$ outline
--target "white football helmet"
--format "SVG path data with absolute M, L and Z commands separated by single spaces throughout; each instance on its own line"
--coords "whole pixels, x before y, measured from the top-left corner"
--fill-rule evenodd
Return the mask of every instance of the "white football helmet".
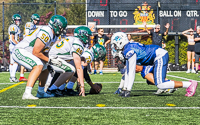
M 126 45 L 129 41 L 127 35 L 123 32 L 116 32 L 111 38 L 111 44 L 114 44 L 115 49 L 118 50 L 122 50 L 125 44 Z

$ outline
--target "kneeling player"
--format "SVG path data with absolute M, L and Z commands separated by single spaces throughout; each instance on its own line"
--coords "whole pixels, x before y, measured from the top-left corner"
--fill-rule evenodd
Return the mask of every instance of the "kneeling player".
M 83 70 L 81 64 L 81 56 L 84 50 L 84 46 L 89 43 L 89 38 L 92 34 L 89 28 L 88 27 L 80 26 L 74 30 L 74 37 L 70 36 L 69 37 L 65 37 L 65 40 L 60 41 L 60 42 L 52 47 L 49 53 L 49 57 L 56 57 L 63 61 L 61 66 L 53 65 L 50 64 L 55 72 L 62 73 L 55 82 L 47 91 L 48 94 L 53 95 L 51 94 L 56 95 L 57 91 L 57 89 L 74 75 L 75 71 L 74 69 L 72 74 L 71 70 L 76 68 L 77 74 L 80 81 L 81 87 L 81 93 L 80 91 L 79 95 L 85 96 L 84 82 L 83 77 Z M 70 69 L 69 67 L 70 64 Z M 64 62 L 65 60 L 65 64 Z
M 85 50 L 83 54 L 81 55 L 82 63 L 83 72 L 85 81 L 90 85 L 92 89 L 98 93 L 101 91 L 101 87 L 97 84 L 93 84 L 87 71 L 87 65 L 90 63 L 96 58 L 96 59 L 101 58 L 106 56 L 106 49 L 102 45 L 96 44 L 90 49 L 85 48 Z M 67 84 L 67 86 L 65 90 L 66 83 L 62 84 L 59 88 L 58 86 L 58 90 L 54 90 L 57 92 L 55 92 L 56 96 L 61 96 L 68 95 L 73 96 L 78 94 L 73 90 L 73 87 L 78 77 L 76 72 L 74 75 Z M 52 81 L 51 80 L 51 84 L 53 84 L 59 76 L 61 74 L 57 73 L 56 73 Z M 79 92 L 80 85 L 78 85 L 77 89 Z

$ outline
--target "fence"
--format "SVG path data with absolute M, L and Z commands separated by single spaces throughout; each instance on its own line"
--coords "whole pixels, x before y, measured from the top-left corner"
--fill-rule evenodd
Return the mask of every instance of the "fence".
M 30 18 L 33 13 L 38 13 L 41 17 L 40 25 L 46 25 L 52 15 L 57 14 L 62 15 L 66 17 L 68 21 L 68 25 L 86 25 L 90 22 L 96 22 L 97 25 L 141 25 L 145 20 L 148 25 L 154 25 L 157 23 L 161 24 L 161 31 L 165 30 L 164 26 L 168 21 L 170 24 L 169 35 L 175 35 L 175 62 L 177 65 L 179 60 L 178 57 L 178 37 L 182 31 L 191 28 L 195 30 L 197 25 L 200 25 L 200 22 L 197 21 L 200 20 L 199 14 L 200 12 L 199 4 L 200 6 L 200 1 L 180 0 L 157 0 L 159 1 L 152 0 L 148 0 L 148 3 L 144 0 L 87 0 L 86 1 L 80 0 L 79 3 L 71 3 L 67 2 L 63 3 L 56 2 L 48 3 L 4 3 L 4 2 L 0 4 L 0 22 L 0 31 L 2 31 L 0 34 L 0 44 L 2 52 L 0 52 L 0 56 L 9 59 L 8 44 L 8 28 L 11 23 L 12 19 L 11 20 L 12 15 L 17 13 L 22 16 L 22 22 L 20 26 L 22 32 L 26 22 L 30 21 Z M 139 35 L 138 33 L 142 33 L 140 35 L 144 35 L 144 33 L 141 29 L 121 28 L 105 28 L 105 32 L 111 34 L 117 31 L 121 31 L 135 35 Z M 109 56 L 107 66 L 110 67 L 114 67 L 115 65 L 110 52 L 110 47 L 107 48 L 108 52 L 107 57 Z M 69 35 L 73 32 L 73 28 L 68 30 Z M 148 37 L 147 35 L 144 39 L 146 40 Z M 76 2 L 76 0 L 72 0 L 72 2 Z M 30 0 L 29 2 L 34 1 Z

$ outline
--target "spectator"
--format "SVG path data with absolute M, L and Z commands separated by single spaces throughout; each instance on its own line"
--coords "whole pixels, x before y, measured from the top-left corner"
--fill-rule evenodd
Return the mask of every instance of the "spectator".
M 197 32 L 194 36 L 195 46 L 195 64 L 196 70 L 196 74 L 198 74 L 198 66 L 200 54 L 200 26 L 197 26 Z
M 192 28 L 189 29 L 184 31 L 183 30 L 182 34 L 187 37 L 188 41 L 187 57 L 187 69 L 186 73 L 190 73 L 190 64 L 192 60 L 192 69 L 191 72 L 194 73 L 196 73 L 194 69 L 194 60 L 193 62 L 195 54 L 194 50 L 195 46 L 194 37 L 193 31 L 194 32 Z M 189 32 L 191 34 L 186 34 Z M 192 59 L 191 58 L 192 55 Z
M 103 28 L 99 28 L 98 30 L 98 34 L 94 36 L 94 38 L 93 45 L 98 44 L 102 45 L 106 48 L 108 43 L 110 43 L 110 39 L 104 34 L 104 32 Z M 101 58 L 97 60 L 93 60 L 95 61 L 94 70 L 94 74 L 97 74 L 97 71 L 99 63 L 100 61 L 100 70 L 99 74 L 102 75 L 103 75 L 103 67 L 105 59 L 106 58 Z
M 168 22 L 165 26 L 166 30 L 164 33 L 160 31 L 160 26 L 161 25 L 157 24 L 156 23 L 155 30 L 156 31 L 152 32 L 149 30 L 148 29 L 146 26 L 146 22 L 142 23 L 144 24 L 145 29 L 149 35 L 150 34 L 152 37 L 152 44 L 156 45 L 160 45 L 158 46 L 162 47 L 162 42 L 163 36 L 167 35 L 168 34 L 168 30 L 170 25 Z
M 128 39 L 130 42 L 134 42 L 133 38 L 132 40 L 131 34 L 127 34 Z

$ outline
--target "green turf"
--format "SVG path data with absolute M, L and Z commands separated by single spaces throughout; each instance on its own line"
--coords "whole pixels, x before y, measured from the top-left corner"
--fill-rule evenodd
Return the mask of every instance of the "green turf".
M 110 82 L 108 83 L 103 83 L 103 88 L 100 94 L 94 95 L 89 95 L 88 93 L 90 88 L 86 84 L 86 97 L 77 96 L 73 96 L 48 98 L 36 100 L 22 100 L 22 95 L 25 89 L 26 84 L 21 84 L 4 92 L 0 93 L 0 106 L 21 106 L 36 105 L 36 107 L 42 107 L 46 106 L 51 107 L 97 107 L 96 104 L 105 104 L 106 107 L 171 107 L 166 104 L 173 104 L 177 107 L 200 107 L 200 95 L 199 91 L 200 89 L 198 86 L 196 93 L 193 97 L 186 97 L 184 96 L 186 92 L 184 88 L 178 89 L 175 93 L 171 94 L 153 95 L 153 92 L 156 92 L 157 88 L 156 86 L 148 85 L 144 82 L 146 82 L 140 75 L 141 74 L 136 74 L 136 78 L 130 98 L 122 98 L 117 95 L 113 94 L 117 88 L 119 84 L 114 82 L 120 82 L 121 77 L 121 73 L 104 73 L 104 75 L 91 75 L 92 82 Z M 18 108 L 0 108 L 0 124 L 83 124 L 87 125 L 90 124 L 94 125 L 99 124 L 103 125 L 110 124 L 149 124 L 153 125 L 164 124 L 181 124 L 179 125 L 188 124 L 200 124 L 199 116 L 200 114 L 200 109 L 48 109 L 50 108 L 39 109 L 33 108 L 35 109 L 26 108 L 28 109 Z M 173 75 L 186 78 L 200 81 L 197 74 L 187 74 L 184 72 L 170 72 L 169 75 Z M 9 73 L 0 73 L 0 83 L 9 83 Z M 13 84 L 0 84 L 0 90 L 7 87 L 11 86 Z M 36 84 L 32 91 L 33 95 L 36 95 L 38 84 Z M 180 80 L 182 79 L 169 77 L 166 78 L 173 80 Z M 28 72 L 24 75 L 28 78 Z M 18 72 L 16 76 L 20 76 Z M 138 82 L 142 82 L 144 83 L 136 83 Z

